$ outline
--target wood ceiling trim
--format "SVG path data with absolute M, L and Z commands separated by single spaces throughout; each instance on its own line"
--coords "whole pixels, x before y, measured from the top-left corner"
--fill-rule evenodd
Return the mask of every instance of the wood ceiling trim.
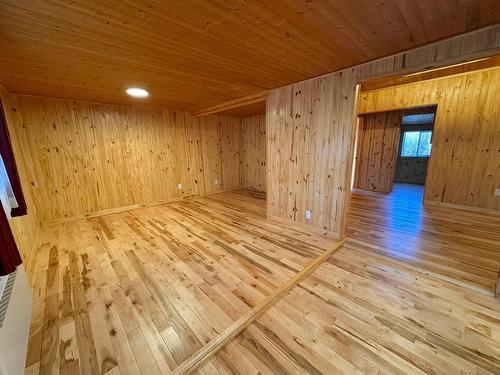
M 261 102 L 265 102 L 269 91 L 265 91 L 255 94 L 251 95 L 241 98 L 233 100 L 220 104 L 198 111 L 194 112 L 194 116 L 205 116 L 222 112 L 227 111 L 241 107 Z
M 266 114 L 266 101 L 249 104 L 232 109 L 226 110 L 221 112 L 217 112 L 217 115 L 221 116 L 244 117 L 253 117 Z
M 465 74 L 474 71 L 489 69 L 493 69 L 500 66 L 500 55 L 495 55 L 483 58 L 478 61 L 465 62 L 459 65 L 447 67 L 436 67 L 437 70 L 425 72 L 425 70 L 412 75 L 400 75 L 363 82 L 361 85 L 361 91 L 364 92 L 381 89 L 383 88 L 408 84 L 426 80 L 430 80 L 453 75 Z

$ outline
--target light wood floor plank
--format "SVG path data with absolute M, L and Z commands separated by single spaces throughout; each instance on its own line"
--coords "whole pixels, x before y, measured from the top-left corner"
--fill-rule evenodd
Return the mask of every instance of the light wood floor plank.
M 328 373 L 372 373 L 403 374 L 433 373 L 438 374 L 500 374 L 500 301 L 496 299 L 415 271 L 356 250 L 355 245 L 351 244 L 335 254 L 232 342 L 262 372 L 291 373 L 290 366 L 297 366 L 300 372 L 313 374 Z M 225 346 L 214 365 L 218 368 L 227 365 L 230 353 Z
M 353 194 L 349 224 L 349 238 L 342 248 L 218 353 L 209 364 L 221 372 L 234 371 L 232 354 L 238 349 L 259 372 L 276 374 L 295 373 L 320 374 L 324 373 L 411 374 L 500 374 L 500 300 L 477 292 L 489 293 L 496 278 L 500 259 L 500 223 L 498 217 L 449 208 L 420 208 L 419 191 L 404 187 L 391 196 L 357 193 Z
M 26 373 L 75 374 L 154 374 L 179 372 L 194 354 L 203 352 L 257 306 L 271 296 L 335 243 L 334 239 L 265 217 L 265 199 L 250 192 L 236 191 L 62 224 L 45 228 L 32 276 L 34 281 L 34 306 Z M 403 188 L 399 198 L 370 194 L 353 194 L 348 230 L 350 237 L 344 246 L 283 296 L 252 323 L 192 372 L 199 374 L 358 374 L 495 374 L 500 373 L 500 300 L 476 291 L 493 292 L 500 263 L 500 221 L 481 214 L 434 207 L 422 210 L 416 205 L 402 203 L 401 198 L 411 203 L 416 193 Z
M 368 252 L 374 251 L 411 265 L 422 272 L 428 272 L 437 277 L 492 295 L 494 294 L 500 270 L 500 215 L 489 214 L 482 212 L 434 206 L 422 206 L 423 186 L 418 185 L 394 184 L 393 192 L 388 194 L 358 191 L 353 192 L 350 203 L 348 221 L 348 236 L 363 242 Z
M 39 368 L 41 373 L 76 372 L 83 374 L 106 373 L 169 373 L 295 275 L 333 243 L 330 239 L 269 221 L 265 218 L 265 201 L 261 196 L 242 191 L 150 207 L 46 227 L 36 261 L 34 290 L 35 306 L 29 356 L 26 365 L 32 372 Z

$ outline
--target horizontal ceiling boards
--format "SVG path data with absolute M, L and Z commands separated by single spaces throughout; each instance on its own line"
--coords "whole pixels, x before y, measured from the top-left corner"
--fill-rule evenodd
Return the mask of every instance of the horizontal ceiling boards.
M 383 2 L 338 0 L 297 1 L 273 0 L 261 2 L 204 1 L 200 0 L 152 2 L 148 1 L 80 1 L 76 2 L 19 0 L 0 3 L 0 45 L 2 52 L 0 63 L 0 81 L 9 92 L 115 104 L 136 104 L 178 110 L 195 111 L 374 59 L 498 22 L 500 18 L 497 2 L 488 0 L 452 2 L 445 0 L 400 1 L 388 0 Z M 152 93 L 148 99 L 138 101 L 125 96 L 124 91 L 127 86 L 142 86 Z

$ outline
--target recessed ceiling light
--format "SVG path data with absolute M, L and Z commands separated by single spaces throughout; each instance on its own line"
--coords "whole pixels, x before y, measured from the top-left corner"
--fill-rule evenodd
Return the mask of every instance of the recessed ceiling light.
M 146 90 L 142 88 L 138 88 L 132 87 L 133 88 L 128 88 L 126 91 L 128 95 L 138 98 L 144 98 L 148 96 L 149 96 L 149 92 Z

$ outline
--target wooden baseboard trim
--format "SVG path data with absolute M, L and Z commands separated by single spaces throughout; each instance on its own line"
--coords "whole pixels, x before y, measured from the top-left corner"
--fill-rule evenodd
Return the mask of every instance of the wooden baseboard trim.
M 351 192 L 360 194 L 375 195 L 377 196 L 390 194 L 392 192 L 392 188 L 391 190 L 370 190 L 358 188 L 353 188 L 352 187 Z
M 244 186 L 243 189 L 249 191 L 261 194 L 266 195 L 266 191 L 264 190 L 260 190 L 256 188 L 249 186 Z
M 129 211 L 142 208 L 154 206 L 171 203 L 177 202 L 190 199 L 195 197 L 199 197 L 199 195 L 195 195 L 187 197 L 180 197 L 172 198 L 167 200 L 154 202 L 143 204 L 138 204 L 108 209 L 91 212 L 86 214 L 80 215 L 64 218 L 49 220 L 42 223 L 42 227 L 47 227 L 63 223 L 66 223 L 74 221 L 103 216 L 118 213 Z
M 334 240 L 340 240 L 341 238 L 340 234 L 335 232 L 305 224 L 301 223 L 295 222 L 291 220 L 271 215 L 267 215 L 267 220 L 274 221 L 281 224 L 285 224 L 290 227 L 303 231 L 316 234 Z
M 178 197 L 165 200 L 141 204 L 136 204 L 128 206 L 113 208 L 90 212 L 90 213 L 63 218 L 49 220 L 42 223 L 42 227 L 47 227 L 59 224 L 80 220 L 108 215 L 118 213 L 129 211 L 142 208 L 165 204 L 178 202 L 180 201 L 187 200 L 192 198 L 201 197 L 201 195 L 193 195 L 186 197 Z M 222 193 L 246 189 L 243 187 L 233 187 L 235 188 L 224 189 L 213 192 L 205 195 L 205 196 L 209 196 Z
M 436 201 L 424 200 L 422 204 L 426 207 L 439 207 L 452 208 L 462 210 L 479 213 L 486 213 L 491 215 L 500 216 L 500 210 L 491 209 L 478 207 L 468 206 L 450 203 L 440 202 Z
M 294 277 L 259 303 L 256 307 L 231 324 L 227 329 L 222 332 L 209 343 L 194 354 L 175 369 L 171 373 L 175 375 L 187 374 L 199 367 L 205 361 L 218 352 L 221 348 L 245 329 L 278 301 L 284 295 L 293 287 L 312 272 L 326 260 L 331 255 L 342 247 L 345 241 L 345 239 L 336 244 L 319 256 Z
M 242 186 L 238 186 L 240 187 L 226 188 L 228 189 L 222 189 L 208 193 L 205 195 L 208 196 L 219 194 L 221 194 L 227 192 L 235 191 L 239 190 L 243 190 L 246 189 Z

